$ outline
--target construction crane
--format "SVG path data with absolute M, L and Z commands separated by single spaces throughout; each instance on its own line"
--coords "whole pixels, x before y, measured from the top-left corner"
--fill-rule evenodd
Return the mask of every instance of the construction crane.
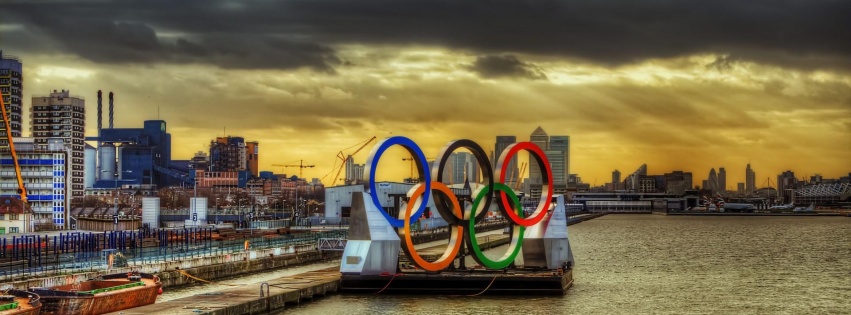
M 24 184 L 19 163 L 14 145 L 11 127 L 3 98 L 0 96 L 0 111 L 2 111 L 2 116 L 5 128 L 5 132 L 11 154 L 18 186 L 17 192 L 20 196 L 22 203 L 23 211 L 26 212 L 28 208 L 28 201 L 26 188 Z M 27 218 L 28 215 L 24 214 Z
M 303 160 L 299 160 L 299 164 L 274 164 L 271 166 L 288 167 L 295 167 L 299 168 L 299 178 L 303 178 L 303 169 L 306 168 L 312 168 L 316 166 L 314 165 L 304 165 Z
M 521 162 L 521 167 L 516 177 L 515 183 L 513 188 L 516 190 L 519 189 L 520 183 L 521 183 L 520 178 L 522 176 L 526 169 L 527 164 L 528 163 L 524 162 L 522 164 Z
M 361 151 L 368 145 L 378 137 L 373 136 L 369 139 L 339 151 L 336 157 L 341 163 L 340 167 L 335 166 L 334 169 L 336 169 L 336 175 L 332 179 L 331 185 L 336 184 L 340 179 L 340 175 L 345 167 L 347 160 Z M 357 146 L 360 146 L 352 153 L 347 155 L 343 152 Z M 347 184 L 353 181 L 355 179 L 349 178 L 344 178 L 344 184 Z M 322 178 L 324 180 L 330 173 Z M 336 160 L 335 163 L 336 166 Z

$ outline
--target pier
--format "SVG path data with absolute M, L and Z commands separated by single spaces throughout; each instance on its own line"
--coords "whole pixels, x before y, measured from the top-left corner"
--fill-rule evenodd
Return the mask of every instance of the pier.
M 340 281 L 340 274 L 337 267 L 295 275 L 283 277 L 270 281 L 237 287 L 216 292 L 211 292 L 122 311 L 108 314 L 113 315 L 143 315 L 156 314 L 167 315 L 190 314 L 230 315 L 253 314 L 260 314 L 283 309 L 287 306 L 313 300 L 315 298 L 338 292 Z

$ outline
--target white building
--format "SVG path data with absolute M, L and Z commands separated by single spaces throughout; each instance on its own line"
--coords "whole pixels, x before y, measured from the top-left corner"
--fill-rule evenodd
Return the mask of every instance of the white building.
M 67 221 L 67 210 L 70 206 L 70 186 L 66 184 L 71 180 L 70 172 L 67 172 L 71 150 L 64 143 L 63 139 L 51 139 L 48 143 L 46 148 L 36 147 L 32 138 L 14 138 L 18 160 L 24 184 L 27 190 L 28 203 L 34 213 L 31 224 L 25 231 L 31 231 L 36 226 L 44 228 L 51 225 L 55 228 L 65 228 Z M 18 197 L 18 186 L 14 166 L 10 152 L 6 149 L 0 152 L 0 196 L 10 197 Z M 0 227 L 5 223 L 0 222 Z

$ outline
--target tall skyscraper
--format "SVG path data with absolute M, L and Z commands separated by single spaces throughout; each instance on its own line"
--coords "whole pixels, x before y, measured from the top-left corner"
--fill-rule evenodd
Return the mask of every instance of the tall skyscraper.
M 726 172 L 725 168 L 721 167 L 720 169 L 719 167 L 718 178 L 718 192 L 722 193 L 727 191 L 726 180 Z
M 617 190 L 622 189 L 621 180 L 621 172 L 617 169 L 612 172 L 612 184 L 613 190 Z
M 450 159 L 444 167 L 449 169 L 449 174 L 452 184 L 463 184 L 467 179 L 470 183 L 474 183 L 478 182 L 478 175 L 479 171 L 477 162 L 475 158 L 471 153 L 465 152 L 456 152 L 451 154 Z
M 17 57 L 6 55 L 5 57 L 0 50 L 0 90 L 9 120 L 12 137 L 22 137 L 22 102 L 23 88 L 22 63 Z M 0 122 L 0 147 L 4 147 L 8 146 L 8 142 L 5 132 L 5 125 Z
M 562 153 L 553 153 L 553 155 L 561 155 L 556 160 L 550 159 L 550 163 L 552 164 L 554 174 L 554 178 L 562 178 L 565 180 L 553 180 L 556 185 L 562 184 L 567 185 L 569 170 L 569 160 L 570 140 L 569 136 L 559 135 L 550 136 L 548 151 L 559 151 Z M 557 172 L 564 175 L 557 174 L 556 169 L 562 169 Z
M 756 190 L 755 185 L 755 173 L 752 169 L 750 164 L 748 162 L 746 169 L 746 181 L 745 185 L 746 185 L 745 193 L 751 195 L 749 194 L 753 194 Z
M 503 151 L 510 145 L 516 143 L 517 141 L 515 136 L 496 136 L 496 140 L 495 147 L 492 159 L 492 164 L 494 167 L 495 172 L 496 170 L 498 160 Z M 514 183 L 520 176 L 517 164 L 517 160 L 516 156 L 510 160 L 507 169 L 509 174 L 506 174 L 507 182 Z
M 69 91 L 64 90 L 58 91 L 54 90 L 49 96 L 33 96 L 31 104 L 31 121 L 30 126 L 36 148 L 47 148 L 49 140 L 60 139 L 67 146 L 71 147 L 71 154 L 69 166 L 71 175 L 70 179 L 72 198 L 83 198 L 85 191 L 85 172 L 95 172 L 95 170 L 85 170 L 85 102 L 82 98 L 70 95 Z
M 539 126 L 530 136 L 530 142 L 531 142 L 539 146 L 544 151 L 548 150 L 549 141 L 549 137 L 547 133 Z M 534 159 L 530 159 L 529 164 L 529 176 L 530 184 L 535 185 L 542 185 L 542 175 L 541 170 L 538 164 Z
M 708 187 L 705 187 L 705 189 L 710 189 L 713 195 L 717 192 L 719 191 L 718 188 L 718 180 L 716 172 L 714 168 L 712 168 L 709 173 L 708 178 Z

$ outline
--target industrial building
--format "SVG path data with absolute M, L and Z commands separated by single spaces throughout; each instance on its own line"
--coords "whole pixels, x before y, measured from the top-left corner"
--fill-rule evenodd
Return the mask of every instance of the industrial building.
M 36 145 L 33 138 L 14 138 L 16 151 L 22 177 L 26 188 L 29 205 L 33 212 L 32 219 L 23 214 L 18 220 L 31 219 L 30 225 L 23 229 L 13 229 L 22 232 L 28 231 L 60 229 L 65 228 L 68 219 L 66 210 L 70 205 L 71 188 L 67 184 L 71 179 L 71 175 L 67 170 L 70 164 L 71 149 L 65 144 L 63 139 L 50 139 L 46 146 Z M 11 153 L 5 148 L 0 151 L 0 197 L 18 198 L 18 185 Z M 21 222 L 9 222 L 13 221 L 11 216 L 9 221 L 0 220 L 0 227 L 7 226 L 6 232 L 12 232 L 11 227 L 20 227 Z
M 36 146 L 43 148 L 47 147 L 48 142 L 57 139 L 61 139 L 63 143 L 71 148 L 71 156 L 68 170 L 71 175 L 71 179 L 68 183 L 71 188 L 71 198 L 83 197 L 85 185 L 85 144 L 84 140 L 85 126 L 85 102 L 83 98 L 75 96 L 71 96 L 69 90 L 54 91 L 47 96 L 33 96 L 30 109 L 30 115 L 31 119 L 30 130 Z

